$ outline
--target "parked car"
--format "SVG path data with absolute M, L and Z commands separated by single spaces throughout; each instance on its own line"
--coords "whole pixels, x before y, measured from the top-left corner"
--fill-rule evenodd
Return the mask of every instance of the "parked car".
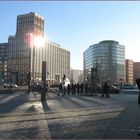
M 43 84 L 42 81 L 38 81 L 40 82 L 34 82 L 34 85 L 33 83 L 30 85 L 31 91 L 40 92 L 41 92 L 43 88 Z M 46 93 L 48 90 L 48 84 L 46 84 L 45 89 Z
M 124 93 L 126 93 L 129 94 L 127 93 L 132 94 L 139 94 L 139 90 L 137 86 L 135 86 L 128 84 L 124 84 L 122 87 L 123 94 Z
M 119 87 L 113 86 L 115 85 L 110 85 L 109 88 L 109 93 L 117 93 L 118 94 L 120 90 Z
M 122 89 L 137 89 L 137 87 L 132 85 L 124 85 L 123 84 Z
M 5 88 L 12 88 L 10 87 L 14 88 L 17 88 L 19 86 L 17 84 L 11 83 L 4 83 L 3 86 Z
M 113 85 L 109 85 L 109 93 L 112 94 L 119 94 L 120 90 L 119 87 Z M 96 90 L 97 90 L 97 94 L 98 93 L 102 93 L 103 91 L 101 90 L 103 90 L 101 86 L 101 85 L 98 84 L 97 87 L 97 89 L 95 89 L 91 88 L 93 87 L 88 86 L 88 91 L 91 92 L 89 91 L 94 92 L 96 92 Z
M 10 89 L 10 83 L 4 83 L 3 86 L 4 88 L 8 88 L 9 87 Z
M 16 84 L 12 84 L 13 89 L 14 88 L 17 88 L 19 86 Z

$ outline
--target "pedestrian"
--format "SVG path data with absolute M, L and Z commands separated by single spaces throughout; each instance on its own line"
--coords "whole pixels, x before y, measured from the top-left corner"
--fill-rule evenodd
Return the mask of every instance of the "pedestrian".
M 71 87 L 72 95 L 74 95 L 74 84 L 72 82 Z
M 88 89 L 88 83 L 86 81 L 85 86 L 85 95 L 87 95 Z
M 104 93 L 105 95 L 103 88 L 104 90 L 104 84 L 102 84 L 101 87 L 101 91 L 102 95 L 101 93 L 101 98 L 104 97 Z
M 10 83 L 9 92 L 12 93 L 12 87 L 13 89 L 12 84 L 12 83 Z
M 63 85 L 63 90 L 62 94 L 63 92 L 62 96 L 66 96 L 66 87 L 67 86 Z
M 70 95 L 70 87 L 71 89 L 70 84 L 68 84 L 67 89 L 67 94 Z
M 61 93 L 62 95 L 63 86 L 62 88 L 62 83 L 60 83 L 59 86 L 59 90 L 58 97 Z
M 76 95 L 76 82 L 74 85 L 74 95 Z
M 103 88 L 103 92 L 101 96 L 102 97 L 104 97 L 105 94 L 107 99 L 108 98 L 110 97 L 109 94 L 109 87 L 107 83 L 104 83 Z
M 80 88 L 81 95 L 83 95 L 83 91 L 84 85 L 85 84 L 81 83 Z
M 78 96 L 79 94 L 79 89 L 80 87 L 78 82 L 76 86 L 77 92 Z

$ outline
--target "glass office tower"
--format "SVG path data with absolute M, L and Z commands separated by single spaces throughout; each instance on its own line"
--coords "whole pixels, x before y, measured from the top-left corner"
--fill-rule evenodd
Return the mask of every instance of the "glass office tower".
M 87 80 L 94 80 L 91 78 L 96 78 L 96 82 L 101 83 L 105 82 L 109 82 L 110 84 L 117 83 L 118 83 L 123 80 L 124 82 L 125 78 L 125 48 L 124 46 L 119 44 L 119 42 L 111 40 L 105 40 L 107 41 L 102 41 L 97 44 L 92 45 L 85 51 L 83 55 L 84 63 L 84 79 Z M 94 73 L 94 76 L 90 75 Z M 95 72 L 92 72 L 93 71 Z

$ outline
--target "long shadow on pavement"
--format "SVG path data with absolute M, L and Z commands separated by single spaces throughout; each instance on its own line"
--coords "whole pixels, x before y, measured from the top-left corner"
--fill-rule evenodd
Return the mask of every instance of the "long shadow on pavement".
M 27 101 L 27 97 L 25 97 L 24 93 L 19 93 L 18 95 L 12 94 L 14 95 L 10 95 L 7 97 L 11 96 L 11 99 L 8 100 L 3 103 L 0 103 L 0 113 L 8 113 L 12 111 L 18 107 L 22 105 Z M 13 96 L 15 97 L 12 97 Z
M 44 112 L 46 112 L 51 110 L 48 105 L 47 102 L 48 101 L 42 101 L 42 105 Z
M 37 135 L 38 135 L 39 131 L 38 127 L 32 127 L 30 128 L 19 128 L 11 130 L 2 130 L 0 134 L 0 138 L 3 139 L 18 139 L 16 138 L 20 139 L 18 138 L 23 139 L 36 139 Z M 9 135 L 6 135 L 7 134 Z

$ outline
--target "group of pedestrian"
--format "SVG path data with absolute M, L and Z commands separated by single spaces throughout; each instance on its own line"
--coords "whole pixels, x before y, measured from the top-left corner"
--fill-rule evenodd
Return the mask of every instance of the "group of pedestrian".
M 84 90 L 85 88 L 85 94 L 87 94 L 88 88 L 88 84 L 86 83 L 87 84 L 81 83 L 82 84 L 76 83 L 78 84 L 74 83 L 76 84 L 72 83 L 67 85 L 67 88 L 64 84 L 60 83 L 59 86 L 59 90 L 58 97 L 60 95 L 64 96 L 69 95 L 77 95 L 75 94 L 79 95 L 83 95 Z
M 80 95 L 87 95 L 88 91 L 88 83 L 83 84 L 85 83 L 78 84 L 80 83 L 75 84 L 77 83 L 73 84 L 75 83 L 68 84 L 66 87 L 64 84 L 60 83 L 59 85 L 59 89 L 58 96 L 60 95 L 64 96 L 69 95 L 77 95 L 75 94 Z M 102 93 L 101 98 L 105 98 L 104 97 L 108 98 L 110 97 L 109 92 L 109 87 L 108 83 L 104 83 L 101 88 L 101 91 L 100 92 Z

